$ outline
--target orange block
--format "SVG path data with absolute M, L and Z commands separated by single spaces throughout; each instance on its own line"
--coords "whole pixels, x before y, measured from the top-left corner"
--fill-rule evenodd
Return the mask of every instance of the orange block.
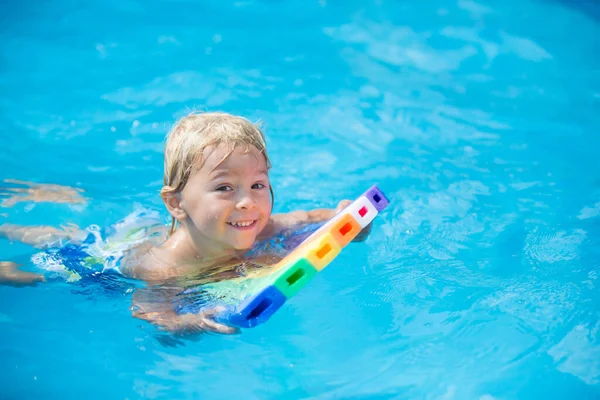
M 345 247 L 348 244 L 359 234 L 362 229 L 359 223 L 349 214 L 345 214 L 331 228 L 330 232 L 333 237 L 341 247 Z

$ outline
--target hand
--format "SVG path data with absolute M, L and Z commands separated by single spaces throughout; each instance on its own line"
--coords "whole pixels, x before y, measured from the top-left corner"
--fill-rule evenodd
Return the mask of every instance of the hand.
M 335 214 L 337 215 L 340 212 L 345 208 L 351 204 L 352 204 L 352 201 L 350 200 L 343 200 L 339 202 L 335 210 Z
M 215 307 L 217 308 L 199 312 L 196 314 L 191 313 L 182 315 L 181 318 L 186 328 L 193 331 L 205 331 L 224 334 L 231 334 L 238 333 L 239 329 L 215 322 L 213 318 L 218 314 L 225 310 L 223 307 Z
M 353 240 L 353 242 L 362 242 L 366 240 L 369 235 L 371 231 L 372 226 L 372 222 L 364 228 L 359 233 Z M 353 202 L 350 200 L 343 200 L 338 203 L 338 204 L 335 210 L 336 215 Z
M 22 271 L 17 268 L 17 264 L 13 262 L 0 262 L 0 284 L 4 284 L 17 287 L 30 286 L 34 286 L 41 282 L 45 281 L 44 275 Z

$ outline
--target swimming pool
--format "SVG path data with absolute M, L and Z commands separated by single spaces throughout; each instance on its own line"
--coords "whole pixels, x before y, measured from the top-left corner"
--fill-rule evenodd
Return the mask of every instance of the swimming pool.
M 335 205 L 340 198 L 354 198 L 376 181 L 392 200 L 366 243 L 352 245 L 266 324 L 234 336 L 204 336 L 197 340 L 178 341 L 129 316 L 127 293 L 105 293 L 57 283 L 18 289 L 0 286 L 0 398 L 223 398 L 482 399 L 590 399 L 600 397 L 600 163 L 598 159 L 600 120 L 600 25 L 597 8 L 590 3 L 545 1 L 475 2 L 469 0 L 418 2 L 266 1 L 208 2 L 124 1 L 86 2 L 54 0 L 1 6 L 0 129 L 4 144 L 0 152 L 1 178 L 53 183 L 83 189 L 87 205 L 21 202 L 0 209 L 0 223 L 107 225 L 131 213 L 135 203 L 160 210 L 161 150 L 166 129 L 188 107 L 225 110 L 265 121 L 272 162 L 277 211 Z M 31 248 L 1 240 L 1 259 L 28 260 Z

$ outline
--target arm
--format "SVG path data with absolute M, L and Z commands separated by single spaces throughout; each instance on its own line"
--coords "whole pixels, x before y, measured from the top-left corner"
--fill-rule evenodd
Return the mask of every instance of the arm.
M 150 288 L 140 289 L 133 295 L 131 308 L 133 317 L 147 321 L 168 332 L 181 334 L 190 333 L 196 333 L 207 331 L 225 334 L 237 333 L 237 329 L 215 322 L 212 318 L 217 314 L 222 311 L 219 307 L 205 312 L 181 314 L 177 314 L 172 307 L 172 303 L 173 293 L 180 290 L 155 288 L 149 287 Z
M 258 240 L 263 240 L 277 235 L 286 230 L 298 228 L 308 224 L 328 221 L 353 202 L 350 200 L 342 200 L 335 209 L 317 209 L 309 211 L 294 211 L 289 213 L 272 215 L 267 225 L 260 235 Z M 358 242 L 364 241 L 370 233 L 372 224 L 368 224 L 358 235 L 353 241 Z
M 274 236 L 286 230 L 300 227 L 312 223 L 324 222 L 332 218 L 336 213 L 336 211 L 332 209 L 314 209 L 316 210 L 306 211 L 300 210 L 282 214 L 276 214 L 272 215 L 264 231 L 267 236 Z
M 308 224 L 326 221 L 333 217 L 335 215 L 335 211 L 331 209 L 315 209 L 317 210 L 305 211 L 294 211 L 289 213 L 279 214 L 272 214 L 266 226 L 260 234 L 257 239 L 262 241 L 278 235 L 287 230 L 298 228 Z

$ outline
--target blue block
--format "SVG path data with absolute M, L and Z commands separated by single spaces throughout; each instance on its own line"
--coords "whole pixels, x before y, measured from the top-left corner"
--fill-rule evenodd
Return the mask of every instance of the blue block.
M 257 294 L 248 298 L 237 307 L 238 308 L 226 317 L 226 322 L 232 325 L 242 328 L 252 328 L 265 322 L 286 302 L 286 298 L 275 286 L 269 286 Z

